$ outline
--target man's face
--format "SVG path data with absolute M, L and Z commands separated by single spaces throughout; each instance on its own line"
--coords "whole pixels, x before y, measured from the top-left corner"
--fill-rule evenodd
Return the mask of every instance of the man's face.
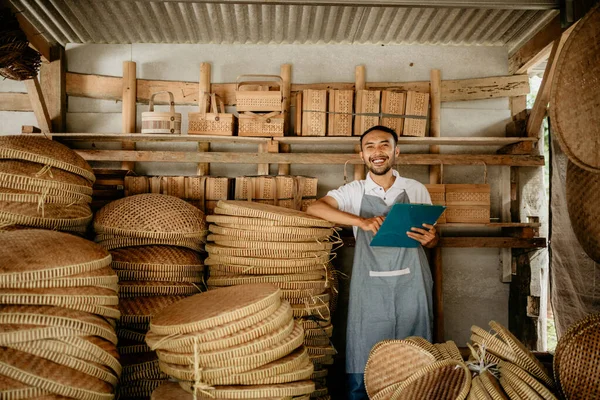
M 392 135 L 386 132 L 376 130 L 369 133 L 363 138 L 361 151 L 360 155 L 369 169 L 369 171 L 376 175 L 384 175 L 390 170 L 395 163 L 395 158 L 399 153 L 399 149 L 396 144 Z

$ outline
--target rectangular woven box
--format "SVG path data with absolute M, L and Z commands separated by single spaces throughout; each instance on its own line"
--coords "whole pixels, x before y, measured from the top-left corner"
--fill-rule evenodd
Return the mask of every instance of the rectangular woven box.
M 352 136 L 353 118 L 354 92 L 353 90 L 339 90 L 329 89 L 329 107 L 327 136 Z
M 415 136 L 422 137 L 426 136 L 427 130 L 427 119 L 429 104 L 429 94 L 411 91 L 408 91 L 406 97 L 406 102 L 405 115 L 410 116 L 410 115 L 424 117 L 426 118 L 414 118 L 406 117 L 404 124 L 403 135 L 408 136 Z
M 382 91 L 381 100 L 381 110 L 382 114 L 397 115 L 402 115 L 405 113 L 406 101 L 406 93 L 404 92 Z M 380 124 L 393 129 L 400 137 L 403 133 L 404 123 L 404 118 L 388 116 L 382 116 Z
M 490 223 L 490 206 L 491 202 L 490 195 L 490 184 L 446 184 L 446 204 L 448 208 L 445 213 L 447 222 L 466 223 Z

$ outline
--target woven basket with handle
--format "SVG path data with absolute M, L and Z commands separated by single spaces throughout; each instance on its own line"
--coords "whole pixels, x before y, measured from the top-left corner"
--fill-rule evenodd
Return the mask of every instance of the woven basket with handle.
M 181 134 L 181 113 L 176 113 L 175 108 L 174 97 L 172 93 L 168 91 L 162 91 L 151 94 L 148 111 L 142 113 L 142 124 L 141 133 L 152 134 Z M 154 97 L 159 94 L 168 94 L 170 108 L 168 112 L 154 112 Z

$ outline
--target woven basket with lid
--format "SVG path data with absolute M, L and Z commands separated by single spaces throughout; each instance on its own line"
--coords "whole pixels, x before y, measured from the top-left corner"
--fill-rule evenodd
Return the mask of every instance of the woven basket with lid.
M 95 177 L 92 169 L 86 161 L 71 149 L 57 142 L 43 138 L 27 136 L 0 136 L 0 159 L 9 159 L 24 160 L 54 167 L 82 176 L 91 182 L 95 182 Z

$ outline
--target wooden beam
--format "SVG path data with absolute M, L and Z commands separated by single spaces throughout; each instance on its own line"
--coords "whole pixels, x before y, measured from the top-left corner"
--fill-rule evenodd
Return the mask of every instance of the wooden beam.
M 0 111 L 32 112 L 33 111 L 28 93 L 8 92 L 0 93 Z
M 506 223 L 511 222 L 511 167 L 507 166 L 502 166 L 500 169 L 500 174 L 501 210 L 501 221 Z M 501 281 L 505 283 L 510 282 L 512 278 L 512 251 L 509 247 L 508 249 L 501 249 L 502 273 Z
M 41 88 L 48 110 L 49 116 L 51 120 L 53 132 L 66 132 L 66 88 L 65 75 L 66 71 L 65 64 L 65 55 L 63 47 L 58 47 L 58 56 L 54 61 L 48 62 L 43 62 L 40 68 L 40 82 Z
M 509 74 L 526 74 L 533 68 L 546 59 L 549 55 L 552 47 L 552 43 L 562 34 L 560 15 L 558 15 L 514 53 L 509 59 Z
M 208 106 L 208 99 L 203 95 L 206 93 L 211 93 L 211 63 L 200 63 L 200 73 L 198 91 L 198 104 L 200 110 L 204 109 L 205 111 Z M 210 163 L 199 163 L 197 166 L 197 176 L 203 176 L 210 174 Z M 206 152 L 210 151 L 210 142 L 199 143 L 197 148 L 199 152 Z
M 364 161 L 356 154 L 298 153 L 283 154 L 266 152 L 262 153 L 214 152 L 207 153 L 164 151 L 136 151 L 114 150 L 74 150 L 87 160 L 100 161 L 177 162 L 196 163 L 201 162 L 243 164 L 279 163 L 324 165 L 357 164 L 362 165 Z M 437 165 L 441 163 L 449 165 L 497 165 L 528 166 L 544 166 L 544 156 L 500 155 L 444 154 L 437 155 L 425 154 L 400 154 L 397 160 L 397 164 L 408 165 Z
M 441 92 L 441 101 L 464 101 L 503 97 L 520 96 L 528 94 L 530 90 L 527 75 L 512 75 L 484 78 L 442 81 Z M 86 97 L 110 100 L 121 100 L 121 77 L 82 74 L 72 73 L 67 73 L 67 96 Z M 175 97 L 175 103 L 179 105 L 196 105 L 198 101 L 198 83 L 194 82 L 147 80 L 138 79 L 137 84 L 137 101 L 141 103 L 148 103 L 150 95 L 156 91 L 165 90 L 173 92 Z M 372 89 L 413 90 L 425 92 L 429 91 L 429 81 L 421 82 L 377 82 L 365 83 L 365 89 Z M 297 92 L 306 89 L 355 89 L 355 83 L 340 83 L 291 84 L 291 98 L 293 102 Z M 220 96 L 228 106 L 235 105 L 235 83 L 212 83 L 211 90 Z M 161 99 L 157 104 L 163 104 Z
M 443 247 L 468 248 L 542 248 L 546 247 L 546 238 L 523 238 L 501 237 L 442 237 L 439 244 Z
M 522 112 L 527 109 L 527 96 L 515 96 L 509 98 L 511 114 L 513 116 L 520 114 Z
M 25 34 L 31 45 L 38 51 L 45 61 L 50 62 L 55 61 L 60 55 L 59 46 L 54 46 L 47 41 L 42 32 L 38 31 L 25 16 L 21 11 L 16 9 L 9 1 L 2 1 L 5 5 L 10 7 L 13 11 L 21 29 Z
M 278 175 L 290 175 L 290 164 L 278 164 Z M 288 144 L 275 142 L 279 144 L 279 152 L 282 153 L 290 153 L 291 151 L 291 146 Z
M 122 95 L 123 100 L 122 105 L 122 133 L 136 133 L 136 127 L 136 63 L 131 61 L 125 61 L 123 64 Z M 131 141 L 124 141 L 122 144 L 122 149 L 127 150 L 135 150 L 135 142 Z M 135 164 L 132 162 L 124 161 L 122 164 L 122 168 L 128 170 L 135 170 Z
M 355 95 L 355 107 L 358 107 L 357 104 L 359 90 L 364 90 L 366 87 L 366 70 L 364 65 L 360 65 L 355 67 L 355 86 L 356 90 Z M 354 166 L 354 180 L 364 180 L 366 177 L 365 166 L 361 164 Z M 357 136 L 361 136 L 363 132 L 356 132 L 358 124 L 354 123 L 354 130 L 353 134 Z M 355 153 L 360 153 L 362 149 L 360 143 L 355 146 Z
M 430 125 L 430 137 L 441 137 L 441 123 L 440 119 L 441 111 L 441 71 L 438 69 L 432 69 L 430 75 L 431 80 L 430 95 L 431 108 Z M 441 166 L 431 166 L 429 171 L 430 179 L 430 184 L 440 184 L 442 179 L 441 172 Z M 440 146 L 435 144 L 429 146 L 429 152 L 432 154 L 440 154 Z
M 52 132 L 52 126 L 48 111 L 45 102 L 38 79 L 35 76 L 33 79 L 27 80 L 25 82 L 31 105 L 39 126 L 42 132 Z

